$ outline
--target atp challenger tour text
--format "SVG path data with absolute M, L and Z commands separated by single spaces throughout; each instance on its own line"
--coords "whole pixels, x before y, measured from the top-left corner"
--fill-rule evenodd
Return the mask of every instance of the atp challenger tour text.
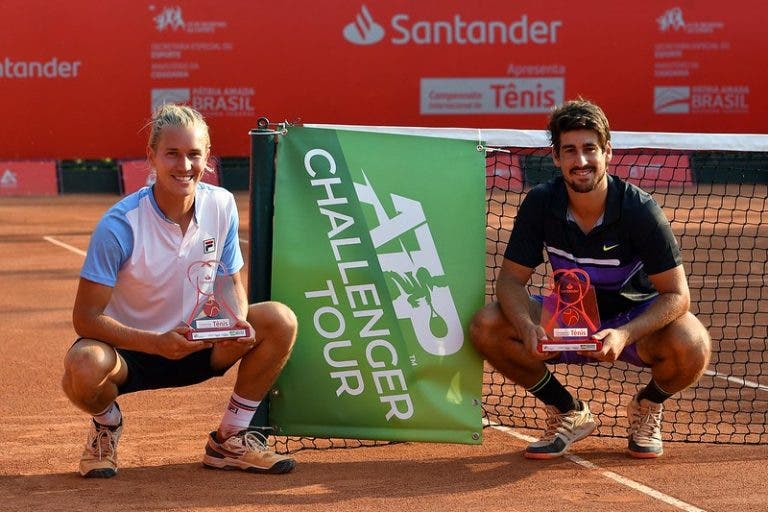
M 340 211 L 349 202 L 347 198 L 335 196 L 333 187 L 343 183 L 338 176 L 317 179 L 318 172 L 312 165 L 313 156 L 326 161 L 326 168 L 322 172 L 332 175 L 336 174 L 336 163 L 331 154 L 321 149 L 313 149 L 305 154 L 304 165 L 312 186 L 324 192 L 324 197 L 316 201 L 320 214 L 327 218 L 331 228 L 327 235 L 332 253 L 336 262 L 343 294 L 339 294 L 333 280 L 326 280 L 326 288 L 305 292 L 305 298 L 320 303 L 313 316 L 314 330 L 327 341 L 323 350 L 324 359 L 333 370 L 328 375 L 339 382 L 336 395 L 359 395 L 365 390 L 365 382 L 359 361 L 349 354 L 354 342 L 365 343 L 365 361 L 370 369 L 370 375 L 380 400 L 389 407 L 385 415 L 387 421 L 394 417 L 403 420 L 409 419 L 414 413 L 413 405 L 402 368 L 398 368 L 399 360 L 395 346 L 384 337 L 392 335 L 389 329 L 377 325 L 384 315 L 377 286 L 372 283 L 352 284 L 354 271 L 370 267 L 368 260 L 344 261 L 343 253 L 346 248 L 361 244 L 361 239 L 356 236 L 340 236 L 355 225 L 355 218 Z M 342 298 L 346 300 L 345 309 L 351 309 L 353 317 L 365 322 L 358 332 L 348 333 L 347 322 L 339 307 Z

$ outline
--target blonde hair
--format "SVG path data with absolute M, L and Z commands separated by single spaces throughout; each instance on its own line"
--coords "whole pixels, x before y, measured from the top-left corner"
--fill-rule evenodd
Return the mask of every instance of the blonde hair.
M 192 107 L 185 105 L 170 103 L 166 103 L 154 109 L 151 120 L 146 125 L 149 129 L 148 147 L 154 152 L 156 151 L 163 129 L 167 127 L 190 127 L 200 129 L 205 139 L 205 146 L 209 153 L 205 169 L 205 172 L 214 173 L 218 163 L 216 158 L 210 155 L 210 139 L 209 128 L 201 113 Z M 155 170 L 150 166 L 150 176 L 154 176 Z
M 186 105 L 182 105 L 170 103 L 166 103 L 156 108 L 148 125 L 150 129 L 148 145 L 153 151 L 156 151 L 162 131 L 166 127 L 170 126 L 177 127 L 192 127 L 199 128 L 204 135 L 207 149 L 210 149 L 210 142 L 209 127 L 201 114 L 193 108 Z

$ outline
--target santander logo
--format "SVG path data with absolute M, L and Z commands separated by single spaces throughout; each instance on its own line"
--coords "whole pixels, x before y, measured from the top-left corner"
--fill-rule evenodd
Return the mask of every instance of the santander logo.
M 385 32 L 382 26 L 375 22 L 366 6 L 362 4 L 361 11 L 356 17 L 354 21 L 346 25 L 343 30 L 343 35 L 349 42 L 360 45 L 369 45 L 374 44 L 380 41 L 384 38 Z
M 459 13 L 440 19 L 424 19 L 413 17 L 408 13 L 400 12 L 392 15 L 389 21 L 389 32 L 392 36 L 389 42 L 393 45 L 482 45 L 493 44 L 526 45 L 554 45 L 558 43 L 558 34 L 563 26 L 563 21 L 559 19 L 542 20 L 533 18 L 523 12 L 515 19 L 465 19 Z M 347 24 L 342 32 L 348 42 L 358 45 L 372 45 L 383 40 L 387 32 L 384 27 L 375 21 L 367 7 L 362 5 L 359 13 L 352 22 Z

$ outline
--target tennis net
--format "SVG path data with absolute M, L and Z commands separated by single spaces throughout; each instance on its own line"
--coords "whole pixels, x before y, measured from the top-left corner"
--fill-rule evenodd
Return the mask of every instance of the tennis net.
M 636 184 L 651 194 L 665 212 L 680 243 L 691 292 L 691 309 L 709 330 L 714 345 L 710 366 L 697 384 L 665 402 L 664 440 L 673 441 L 754 444 L 768 443 L 768 290 L 765 278 L 768 267 L 768 163 L 768 135 L 681 134 L 627 132 L 613 132 L 614 155 L 609 172 Z M 325 125 L 306 126 L 431 136 L 476 140 L 486 147 L 486 301 L 494 300 L 495 283 L 517 209 L 529 189 L 559 173 L 552 163 L 546 131 L 439 129 Z M 626 436 L 625 406 L 650 377 L 649 371 L 618 362 L 581 365 L 556 365 L 552 371 L 580 398 L 588 402 L 599 423 L 597 435 L 616 437 Z M 520 428 L 540 429 L 544 423 L 544 409 L 532 396 L 486 364 L 484 375 L 483 417 L 490 423 Z M 278 440 L 284 450 L 293 451 L 304 448 L 349 447 L 381 444 L 373 441 L 290 438 Z M 543 293 L 550 270 L 547 261 L 536 270 L 530 285 L 530 293 Z
M 768 441 L 768 310 L 765 306 L 768 239 L 768 195 L 768 154 L 750 150 L 744 137 L 632 133 L 616 134 L 610 172 L 640 186 L 652 195 L 665 212 L 680 243 L 691 292 L 691 309 L 709 330 L 714 345 L 710 366 L 697 384 L 666 401 L 662 436 L 667 440 L 733 443 L 764 443 Z M 486 164 L 487 190 L 487 300 L 492 301 L 494 286 L 517 207 L 529 188 L 558 174 L 553 164 L 545 140 L 536 147 L 504 146 L 489 152 Z M 582 399 L 588 401 L 599 422 L 598 435 L 626 436 L 625 406 L 650 377 L 650 372 L 620 362 L 583 365 L 556 365 L 554 372 Z M 491 422 L 523 428 L 537 428 L 543 424 L 543 410 L 530 395 L 488 366 L 485 373 L 484 410 Z M 529 291 L 542 294 L 550 268 L 546 262 L 536 272 Z

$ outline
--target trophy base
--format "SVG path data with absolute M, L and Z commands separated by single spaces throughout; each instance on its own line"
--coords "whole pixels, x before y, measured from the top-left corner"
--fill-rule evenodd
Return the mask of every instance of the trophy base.
M 236 329 L 226 329 L 204 330 L 194 330 L 187 333 L 187 339 L 191 341 L 207 340 L 212 341 L 219 339 L 234 339 L 248 336 L 248 330 L 243 328 L 238 328 Z
M 539 340 L 537 348 L 539 352 L 551 352 L 574 351 L 598 351 L 602 349 L 602 341 L 595 338 L 586 338 L 588 339 L 566 340 Z

